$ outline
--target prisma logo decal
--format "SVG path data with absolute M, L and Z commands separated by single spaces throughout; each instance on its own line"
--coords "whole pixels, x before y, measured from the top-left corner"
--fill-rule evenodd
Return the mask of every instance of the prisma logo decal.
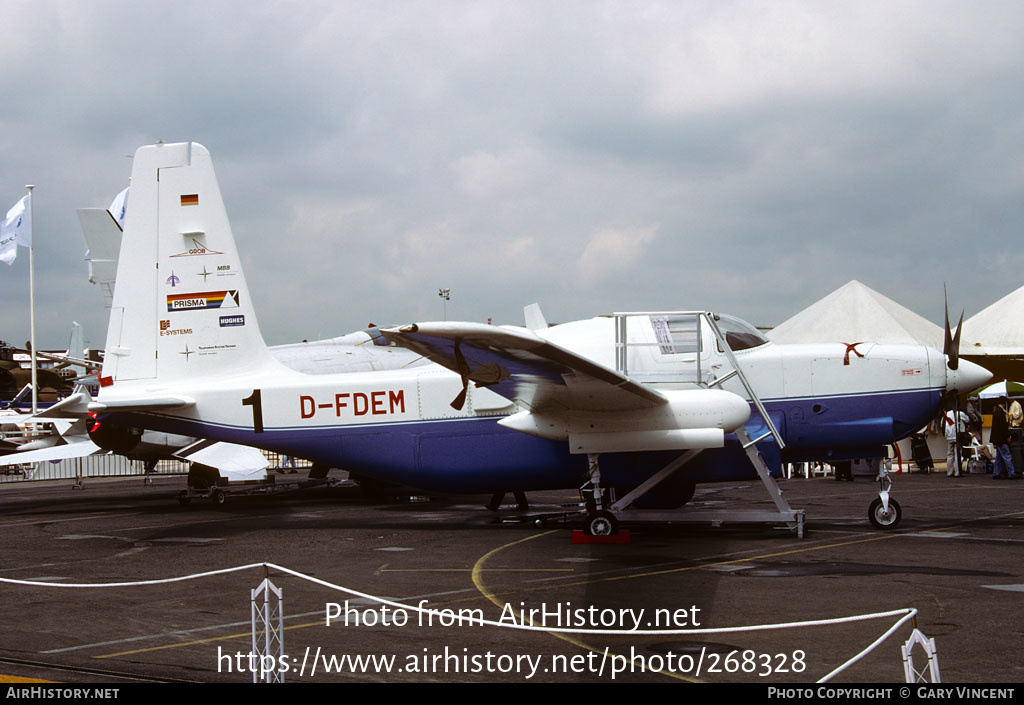
M 166 295 L 168 312 L 194 310 L 239 308 L 239 292 L 235 290 L 227 291 L 209 292 L 172 295 Z
M 333 412 L 336 417 L 348 416 L 385 415 L 400 413 L 405 413 L 405 405 L 404 390 L 381 390 L 370 392 L 336 393 L 331 401 L 318 403 L 312 396 L 304 395 L 299 396 L 301 418 L 306 419 L 314 417 L 321 410 L 327 410 L 328 415 Z

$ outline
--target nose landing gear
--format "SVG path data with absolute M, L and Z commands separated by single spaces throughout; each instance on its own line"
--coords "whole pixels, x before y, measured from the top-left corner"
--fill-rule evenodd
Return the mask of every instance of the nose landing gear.
M 895 499 L 890 497 L 890 492 L 893 482 L 886 466 L 887 461 L 883 460 L 880 464 L 878 480 L 880 484 L 879 497 L 875 498 L 869 506 L 868 515 L 869 520 L 875 528 L 886 530 L 894 529 L 899 523 L 902 517 L 901 507 Z

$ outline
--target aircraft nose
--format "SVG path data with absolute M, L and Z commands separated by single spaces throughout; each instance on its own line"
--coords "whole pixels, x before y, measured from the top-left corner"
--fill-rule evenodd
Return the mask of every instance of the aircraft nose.
M 960 358 L 957 370 L 946 369 L 946 391 L 955 391 L 960 394 L 968 393 L 988 382 L 992 377 L 991 373 L 979 365 Z

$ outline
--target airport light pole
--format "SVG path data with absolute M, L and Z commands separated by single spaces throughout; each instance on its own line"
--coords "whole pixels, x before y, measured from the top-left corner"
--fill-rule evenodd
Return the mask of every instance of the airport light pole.
M 439 288 L 438 295 L 442 299 L 443 303 L 443 313 L 444 317 L 443 320 L 447 321 L 446 307 L 447 303 L 450 299 L 450 288 Z

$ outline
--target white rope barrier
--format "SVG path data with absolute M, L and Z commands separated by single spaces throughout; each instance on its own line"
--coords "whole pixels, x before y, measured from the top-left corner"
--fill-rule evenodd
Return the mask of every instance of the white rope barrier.
M 235 572 L 256 568 L 265 567 L 271 564 L 261 563 L 252 564 L 171 578 L 141 581 L 102 583 L 61 583 L 0 578 L 0 582 L 12 584 L 41 587 L 70 588 L 97 588 L 120 587 L 131 587 L 179 582 Z
M 273 570 L 363 599 L 424 615 L 456 619 L 459 625 L 466 623 L 536 632 L 587 635 L 700 635 L 747 632 L 834 625 L 900 616 L 897 622 L 861 652 L 822 678 L 819 682 L 826 682 L 860 660 L 892 635 L 901 626 L 916 616 L 917 608 L 902 608 L 890 611 L 834 618 L 756 625 L 713 628 L 679 629 L 597 629 L 539 626 L 523 623 L 490 620 L 459 613 L 445 612 L 407 604 L 348 588 L 271 563 L 264 562 L 163 579 L 102 583 L 62 583 L 0 578 L 0 583 L 4 583 L 37 587 L 70 588 L 98 588 L 131 587 L 175 583 L 258 568 Z

